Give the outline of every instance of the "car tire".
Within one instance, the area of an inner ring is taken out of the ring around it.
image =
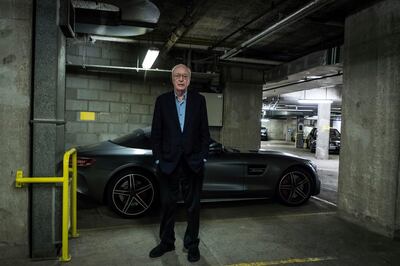
[[[277,195],[280,201],[284,204],[290,206],[298,206],[308,201],[311,195],[313,185],[311,176],[308,172],[300,168],[291,168],[284,173],[280,179],[278,183],[277,190]]]
[[[149,212],[155,204],[157,195],[156,190],[156,184],[153,177],[143,171],[134,169],[130,169],[117,173],[112,179],[107,187],[107,202],[110,208],[118,215],[125,218],[134,218],[142,216]]]

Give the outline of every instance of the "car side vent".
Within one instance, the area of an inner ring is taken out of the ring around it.
[[[247,174],[250,175],[260,175],[264,173],[266,168],[266,165],[249,165],[247,169]]]

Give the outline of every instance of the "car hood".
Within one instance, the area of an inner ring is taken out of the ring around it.
[[[305,159],[301,157],[290,153],[280,151],[270,150],[262,149],[258,149],[260,150],[250,150],[247,152],[252,153],[256,153],[266,155],[277,155],[291,157],[303,159]]]
[[[132,148],[119,145],[110,141],[105,141],[90,145],[79,147],[77,149],[78,156],[121,156],[142,155],[152,155],[152,151],[149,149]]]
[[[128,148],[116,144],[110,141],[104,141],[102,142],[90,145],[82,146],[77,147],[77,150],[78,154],[93,154],[106,153],[112,151],[120,150],[124,150]]]

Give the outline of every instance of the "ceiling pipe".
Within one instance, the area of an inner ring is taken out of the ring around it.
[[[232,57],[224,60],[235,62],[245,63],[254,64],[271,65],[280,65],[283,63],[282,61],[270,60],[257,59],[253,58],[237,57]]]
[[[324,6],[336,0],[314,0],[305,6],[296,11],[285,18],[276,23],[250,39],[242,43],[238,46],[230,50],[220,57],[221,60],[225,60],[232,57],[262,40],[263,39],[284,28],[294,23],[308,15],[318,10]]]
[[[117,66],[101,65],[95,65],[85,64],[81,65],[75,64],[66,64],[67,70],[76,70],[94,72],[116,73],[120,74],[127,73],[127,74],[132,73],[138,73],[142,72],[147,73],[162,73],[170,75],[171,71],[170,69],[149,69],[138,67]],[[212,73],[196,72],[191,72],[191,77],[193,78],[210,80],[219,77],[219,73]]]
[[[121,43],[143,44],[146,41],[136,39],[119,37],[115,37],[96,35],[93,34],[89,36],[91,42],[100,41],[105,41]],[[210,46],[204,45],[193,44],[183,43],[175,43],[174,46],[180,48],[199,50],[208,50]],[[214,51],[223,52],[227,50],[228,49],[230,48],[225,47],[216,47],[215,46]],[[160,47],[164,45],[164,42],[158,41],[152,41],[151,43],[156,46]]]
[[[338,73],[334,74],[330,74],[322,76],[318,78],[303,79],[295,81],[280,85],[272,86],[264,86],[262,90],[263,92],[275,90],[277,89],[286,87],[303,83],[311,82],[319,80],[323,80],[327,78],[337,77],[338,76],[342,76],[344,72],[340,71]]]

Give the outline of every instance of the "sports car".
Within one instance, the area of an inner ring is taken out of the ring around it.
[[[209,156],[205,165],[202,201],[219,201],[270,198],[276,198],[284,204],[291,206],[297,206],[307,202],[310,196],[320,193],[320,181],[317,174],[316,167],[311,161],[297,156],[282,152],[263,150],[242,151],[224,146],[214,140],[210,140],[209,151]],[[157,177],[157,171],[151,149],[150,128],[145,129],[139,129],[125,136],[91,145],[78,147],[78,192],[89,196],[101,203],[108,204],[111,209],[121,216],[127,218],[139,217],[146,214],[157,204],[159,191]]]

